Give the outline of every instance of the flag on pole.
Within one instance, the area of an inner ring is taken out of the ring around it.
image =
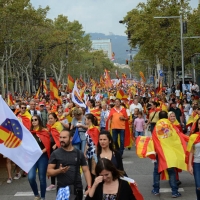
[[[105,68],[104,75],[105,81],[105,85],[107,88],[111,88],[112,87],[112,83],[110,78],[109,71],[106,69]]]
[[[28,173],[32,167],[42,154],[42,152],[38,144],[32,135],[17,118],[13,112],[10,109],[3,99],[1,95],[0,97],[0,108],[1,112],[0,119],[0,153],[12,160],[15,163],[22,169],[26,172]]]
[[[43,91],[47,96],[48,92],[48,89],[46,84],[46,80],[43,80]]]
[[[39,98],[40,90],[41,86],[39,86],[38,90],[34,98],[37,99]]]
[[[58,95],[58,91],[59,93],[58,88],[56,84],[52,78],[50,78],[50,95],[51,99],[57,99],[58,100],[58,104],[61,104],[61,100],[59,96]]]
[[[7,102],[8,106],[10,106],[14,105],[14,100],[13,102],[12,94],[10,93],[8,93],[8,104]]]
[[[74,80],[68,73],[68,88],[67,88],[69,92],[72,92],[74,85]]]
[[[86,106],[81,97],[79,91],[77,87],[77,83],[75,81],[74,87],[72,93],[72,102],[73,102],[81,107],[87,108],[86,107]]]

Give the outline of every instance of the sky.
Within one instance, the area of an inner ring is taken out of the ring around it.
[[[67,16],[70,21],[78,20],[83,26],[84,31],[87,33],[103,33],[107,35],[111,32],[112,33],[118,35],[125,35],[124,31],[126,30],[125,25],[119,23],[119,21],[123,19],[124,16],[126,16],[127,12],[131,10],[137,6],[139,2],[146,2],[146,0],[31,0],[32,5],[37,9],[39,6],[44,7],[48,6],[51,8],[48,14],[48,18],[54,19],[60,14]],[[190,0],[190,4],[192,8],[197,8],[199,0]]]

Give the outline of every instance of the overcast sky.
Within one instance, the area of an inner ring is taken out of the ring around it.
[[[125,35],[124,30],[125,32],[125,27],[123,24],[119,24],[119,20],[123,19],[127,12],[136,7],[139,2],[146,2],[146,0],[31,0],[32,5],[37,9],[40,4],[43,8],[48,5],[51,9],[49,12],[48,17],[53,19],[60,14],[67,16],[70,21],[77,20],[82,24],[86,33],[95,32],[109,34],[109,32],[119,35]],[[191,0],[190,5],[194,8],[196,8],[199,0]]]

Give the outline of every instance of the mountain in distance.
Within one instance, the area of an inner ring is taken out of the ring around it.
[[[91,35],[91,40],[104,39],[111,39],[112,46],[112,50],[115,54],[115,59],[114,61],[115,63],[124,64],[126,63],[126,59],[130,59],[129,58],[128,54],[131,54],[125,50],[130,50],[130,47],[128,43],[127,36],[113,35],[115,34],[111,33],[108,35],[106,35],[102,33],[89,33],[90,37]],[[132,52],[132,54],[135,54],[135,52]]]

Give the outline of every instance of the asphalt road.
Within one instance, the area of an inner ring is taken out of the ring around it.
[[[169,185],[168,181],[161,181],[161,194],[158,196],[151,195],[153,177],[152,174],[153,170],[153,166],[152,162],[148,159],[139,159],[135,153],[134,147],[132,150],[125,150],[124,155],[123,164],[124,162],[124,167],[129,177],[134,179],[137,183],[140,191],[143,195],[145,200],[167,200],[172,199]],[[33,194],[31,194],[31,189],[27,178],[22,178],[18,180],[14,180],[11,184],[6,184],[6,170],[1,168],[0,179],[0,200],[33,200],[34,198]],[[194,178],[187,172],[181,172],[180,175],[180,179],[182,183],[180,186],[180,193],[183,195],[177,199],[184,200],[196,200],[194,181]],[[51,191],[46,193],[46,200],[55,200],[55,191]],[[48,184],[50,183],[50,180],[47,180]]]

